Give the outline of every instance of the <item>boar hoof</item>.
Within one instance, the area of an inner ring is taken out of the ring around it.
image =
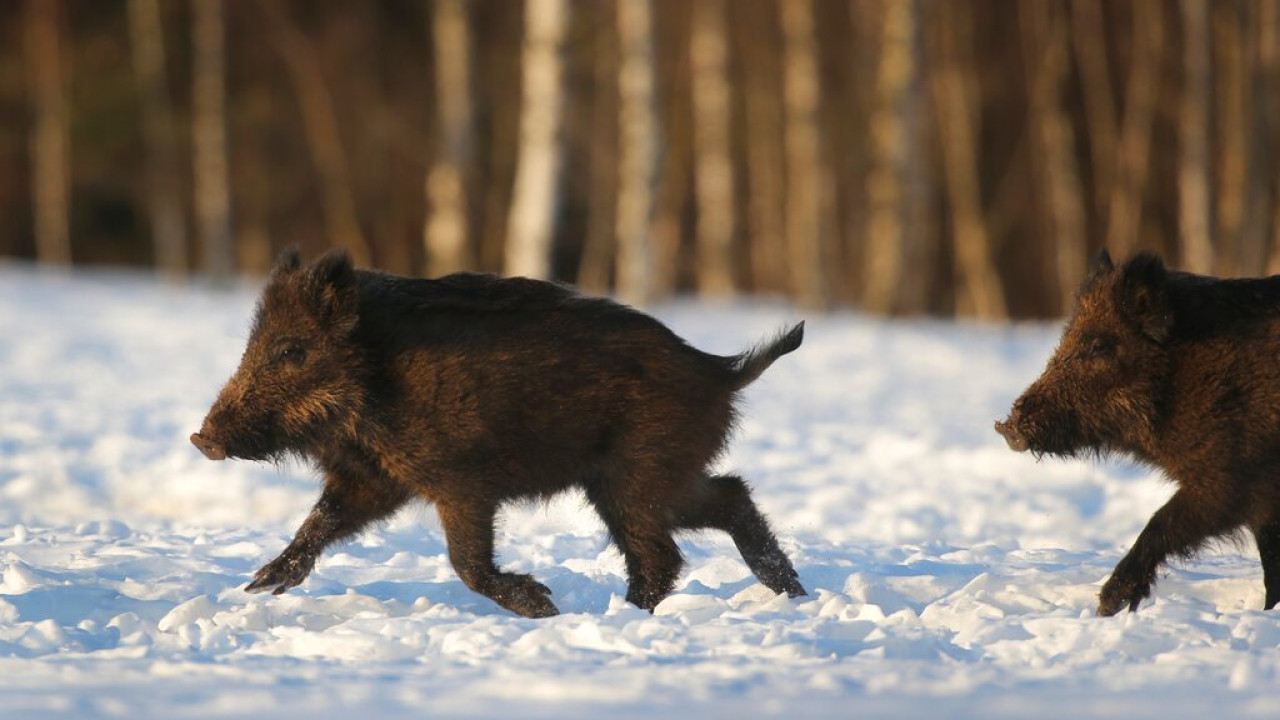
[[[496,602],[512,612],[525,617],[534,618],[544,618],[559,615],[558,609],[550,599],[551,590],[544,585],[524,575],[523,582],[514,583],[499,596],[494,598]]]
[[[257,571],[252,582],[244,588],[246,592],[257,593],[272,590],[272,594],[279,595],[301,583],[309,574],[314,566],[315,558],[306,556],[285,553]]]
[[[1099,596],[1099,603],[1097,609],[1097,615],[1101,617],[1112,617],[1126,607],[1131,612],[1136,612],[1141,602],[1150,595],[1150,588],[1149,584],[1118,581],[1114,576],[1104,586]]]

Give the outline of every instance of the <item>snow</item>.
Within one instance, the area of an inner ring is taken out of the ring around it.
[[[317,479],[303,467],[207,462],[187,441],[241,352],[256,289],[179,288],[125,273],[47,273],[17,264],[0,267],[0,718],[286,718],[375,717],[650,718],[661,712],[693,717],[874,717],[1011,718],[1273,716],[1280,698],[1280,615],[1262,612],[1261,572],[1251,544],[1225,545],[1168,570],[1139,612],[1102,620],[1092,615],[1099,585],[1170,490],[1153,472],[1125,464],[1035,459],[1009,452],[990,425],[1040,370],[1058,335],[1053,325],[986,326],[926,321],[885,321],[847,312],[808,316],[806,342],[747,390],[743,422],[724,464],[745,474],[812,595],[788,601],[757,584],[726,537],[708,533],[681,540],[689,564],[676,592],[651,615],[626,604],[622,562],[579,495],[503,513],[499,561],[547,583],[564,615],[544,621],[518,618],[466,589],[452,572],[435,512],[422,506],[325,554],[306,583],[279,598],[242,592],[250,574],[282,549],[318,494]],[[781,304],[678,302],[654,310],[679,333],[711,352],[733,353],[802,314]]]

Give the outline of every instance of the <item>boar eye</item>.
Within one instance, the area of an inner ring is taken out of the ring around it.
[[[1116,339],[1110,336],[1095,336],[1088,341],[1085,345],[1083,356],[1088,359],[1107,357],[1115,353]]]
[[[275,351],[272,358],[278,363],[293,365],[298,365],[305,359],[306,351],[301,345],[290,343],[279,346]]]

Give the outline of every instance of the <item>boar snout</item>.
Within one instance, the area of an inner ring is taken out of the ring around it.
[[[1016,452],[1026,452],[1029,448],[1029,443],[1027,439],[1016,427],[1011,416],[1008,420],[995,422],[994,427],[997,432],[1004,437],[1010,449]]]
[[[191,434],[190,438],[191,442],[210,460],[220,461],[226,459],[227,454],[224,448],[217,443],[202,436],[199,432]]]

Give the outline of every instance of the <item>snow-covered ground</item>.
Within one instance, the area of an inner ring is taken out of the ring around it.
[[[564,614],[546,621],[517,618],[463,587],[450,568],[435,512],[423,506],[325,555],[304,585],[279,598],[241,592],[251,573],[285,546],[319,490],[304,467],[206,462],[186,440],[239,358],[254,297],[253,287],[224,292],[175,288],[127,274],[51,275],[0,264],[0,717],[260,718],[503,717],[883,717],[1275,717],[1280,701],[1280,614],[1262,612],[1261,573],[1252,546],[1226,546],[1168,571],[1140,613],[1101,620],[1092,616],[1097,589],[1169,489],[1148,471],[1126,465],[1036,460],[1009,452],[990,424],[1042,367],[1058,333],[1050,326],[989,327],[935,322],[890,322],[848,313],[808,317],[807,342],[748,389],[744,421],[725,463],[747,475],[812,595],[795,600],[775,597],[754,580],[726,537],[702,533],[681,542],[689,564],[677,591],[651,615],[626,605],[622,563],[580,496],[507,511],[499,537],[501,562],[544,580]],[[655,313],[700,348],[733,353],[799,315],[779,304],[704,305],[689,301],[656,307]]]

